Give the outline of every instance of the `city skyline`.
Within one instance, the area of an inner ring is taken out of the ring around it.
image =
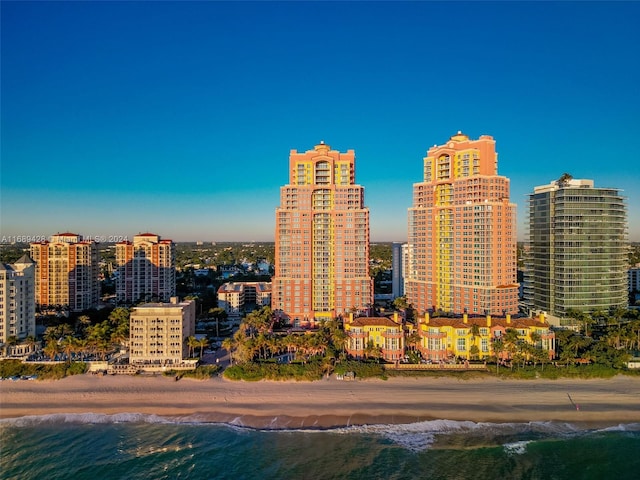
[[[511,181],[511,201],[517,205],[518,240],[524,240],[527,198],[535,186],[549,183],[568,171],[574,178],[594,178],[596,188],[618,188],[627,199],[630,241],[640,241],[639,154],[634,150],[640,107],[640,35],[633,22],[640,12],[639,3],[439,3],[189,2],[185,3],[71,2],[2,2],[1,219],[0,236],[48,236],[69,230],[88,237],[123,237],[150,230],[175,241],[274,241],[278,188],[286,182],[289,150],[304,150],[323,141],[339,151],[356,150],[356,183],[363,186],[371,218],[371,241],[405,241],[413,184],[422,180],[423,159],[431,146],[460,131],[473,138],[491,134],[498,144],[498,170]]]

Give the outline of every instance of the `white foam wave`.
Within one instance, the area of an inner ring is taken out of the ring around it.
[[[505,444],[503,447],[505,452],[510,455],[521,455],[525,453],[527,449],[527,445],[533,441],[528,440],[526,441],[519,441]]]
[[[606,427],[596,430],[599,432],[636,432],[640,431],[640,423],[631,423],[629,424],[621,424],[613,426]]]
[[[204,417],[196,415],[172,418],[155,415],[135,413],[104,414],[86,413],[77,414],[56,414],[20,417],[0,420],[0,426],[21,427],[29,427],[44,423],[61,423],[94,424],[133,423],[194,425],[212,425],[225,427],[239,432],[254,431],[273,433],[355,434],[374,435],[387,439],[395,444],[412,451],[421,451],[431,448],[438,439],[445,439],[444,445],[448,435],[461,446],[460,434],[468,440],[468,444],[501,445],[509,453],[521,453],[531,438],[551,437],[612,431],[640,431],[640,423],[621,424],[594,430],[573,424],[556,422],[498,423],[444,420],[424,421],[406,424],[386,424],[356,425],[328,429],[310,428],[278,428],[278,418],[274,418],[270,427],[259,429],[246,426],[240,416],[224,423],[207,421]]]

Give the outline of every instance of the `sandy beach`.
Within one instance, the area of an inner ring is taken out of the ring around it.
[[[177,382],[167,377],[144,377],[79,375],[56,381],[5,381],[0,384],[0,419],[37,415],[76,413],[113,414],[132,413],[151,414],[184,420],[226,422],[259,428],[295,428],[308,427],[323,428],[356,424],[401,423],[440,419],[482,422],[560,421],[604,426],[640,422],[640,378],[619,376],[612,379],[515,381],[489,378],[480,380],[460,380],[449,378],[393,378],[386,381],[380,380],[339,381],[334,379],[314,382],[233,382],[219,378],[203,381],[184,379]]]

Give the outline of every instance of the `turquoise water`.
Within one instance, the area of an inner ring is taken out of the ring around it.
[[[449,479],[635,479],[640,478],[640,424],[629,424],[605,429],[589,430],[562,423],[498,424],[444,421],[433,421],[402,425],[381,425],[320,430],[261,431],[230,425],[190,422],[178,422],[145,415],[87,415],[56,415],[0,421],[1,452],[0,457],[2,479],[228,479]]]

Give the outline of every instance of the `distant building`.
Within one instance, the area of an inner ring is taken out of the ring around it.
[[[35,273],[35,297],[36,307],[52,309],[57,308],[63,308],[72,311],[80,311],[96,307],[100,299],[99,268],[99,258],[96,242],[83,240],[83,236],[73,233],[54,234],[50,241],[46,241],[30,244],[30,256],[36,264]]]
[[[130,304],[142,301],[157,301],[166,302],[176,294],[175,245],[172,241],[151,233],[144,233],[134,236],[133,241],[124,241],[116,244],[116,262],[118,274],[116,278],[116,301],[120,304]]]
[[[271,305],[272,284],[267,282],[230,282],[220,286],[217,292],[218,303],[218,307],[224,309],[229,317],[239,317],[243,315],[245,308],[245,304],[253,304],[259,307]]]
[[[221,265],[217,267],[218,275],[224,279],[228,279],[234,276],[244,273],[244,270],[235,265]]]
[[[555,356],[555,335],[542,314],[537,318],[513,318],[508,314],[504,317],[493,317],[489,315],[481,317],[474,317],[465,315],[461,318],[432,318],[427,312],[423,318],[418,318],[417,332],[421,340],[417,346],[424,359],[434,361],[446,361],[456,358],[473,359],[473,346],[477,347],[476,358],[482,360],[495,355],[492,342],[503,337],[508,329],[514,329],[518,335],[518,339],[548,351],[550,360]],[[502,358],[508,358],[508,353],[503,352],[498,355]]]
[[[498,175],[498,163],[494,138],[485,134],[474,140],[459,132],[443,144],[429,149],[423,163],[423,181],[413,185],[413,206],[409,209],[408,246],[409,267],[406,273],[406,299],[420,313],[434,310],[457,314],[514,314],[518,312],[518,288],[516,266],[516,206],[510,200],[510,184],[508,178]]]
[[[370,348],[378,349],[383,359],[392,362],[401,360],[404,355],[405,343],[404,332],[401,319],[396,313],[393,319],[385,317],[360,317],[354,318],[352,313],[344,323],[344,330],[348,337],[346,352],[353,357],[361,359],[371,355]]]
[[[24,340],[27,336],[36,334],[35,321],[35,264],[28,255],[24,255],[13,264],[6,264],[0,263],[0,344],[5,345],[10,337],[14,337],[19,340]],[[19,352],[14,352],[15,348],[11,348],[10,354],[19,354]]]
[[[405,295],[405,274],[408,263],[408,243],[394,242],[392,245],[392,298],[397,298]]]
[[[133,307],[130,318],[130,364],[139,365],[162,366],[181,365],[188,356],[187,338],[195,335],[196,304],[194,300],[179,302],[176,297],[172,297],[168,303],[151,303]]]
[[[567,177],[537,188],[529,196],[528,229],[528,252],[526,259],[524,303],[531,312],[546,312],[553,323],[559,323],[571,308],[581,311],[604,310],[617,307],[628,307],[627,249],[627,225],[625,200],[615,188],[595,188],[593,180],[578,180]]]
[[[628,269],[628,292],[631,293],[635,292],[640,294],[640,267],[635,268]]]
[[[353,149],[341,154],[322,142],[312,149],[302,153],[292,149],[289,159],[289,183],[280,189],[280,204],[276,211],[275,260],[275,274],[273,280],[272,310],[294,323],[315,324],[320,320],[334,318],[353,310],[368,311],[373,304],[373,282],[369,275],[369,211],[364,202],[364,188],[355,182],[355,154]]]

